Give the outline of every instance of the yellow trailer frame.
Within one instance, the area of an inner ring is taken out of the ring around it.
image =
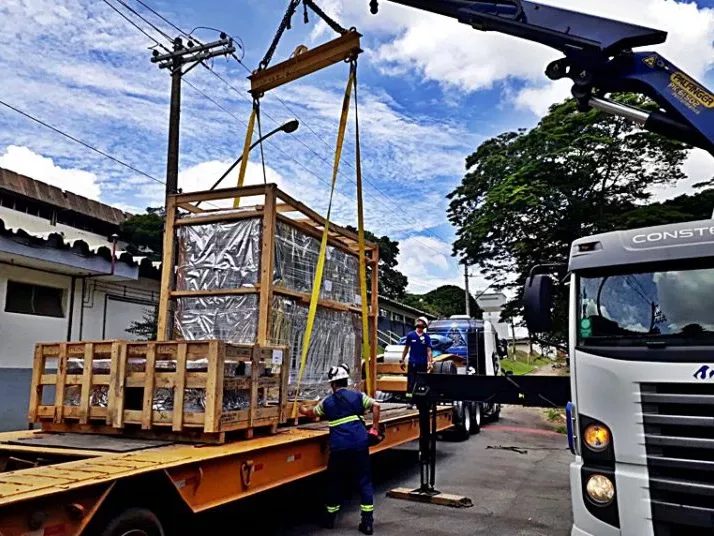
[[[60,457],[74,460],[48,465],[0,473],[0,535],[5,536],[80,536],[101,533],[97,524],[116,517],[129,508],[146,506],[134,503],[140,493],[121,493],[120,489],[140,490],[150,488],[153,496],[161,496],[173,516],[182,504],[191,513],[203,512],[326,470],[328,451],[326,422],[284,428],[279,434],[213,446],[177,444],[118,454],[91,450],[20,446],[11,443],[43,432],[37,431],[0,433],[0,460],[13,456]],[[419,438],[418,412],[403,406],[383,408],[386,439],[370,451],[375,454]],[[452,412],[450,407],[442,407],[438,414],[437,429],[444,430],[451,426]]]

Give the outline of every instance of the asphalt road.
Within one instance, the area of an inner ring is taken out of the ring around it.
[[[419,476],[415,443],[377,455],[372,461],[376,492],[375,534],[387,536],[410,535],[568,536],[572,522],[567,471],[571,456],[567,449],[565,437],[552,431],[550,425],[543,420],[541,410],[508,406],[498,423],[484,426],[480,434],[465,442],[445,440],[438,443],[437,488],[444,492],[471,497],[473,508],[458,509],[386,498],[385,493],[393,487],[418,487]],[[335,529],[329,532],[315,525],[322,512],[323,477],[318,476],[261,495],[225,509],[200,516],[190,533],[219,534],[251,534],[291,536],[316,535],[354,535],[359,519],[359,502],[356,494],[343,507]],[[502,447],[517,447],[518,451]]]

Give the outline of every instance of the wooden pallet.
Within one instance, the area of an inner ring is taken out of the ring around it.
[[[37,343],[35,353],[29,413],[29,421],[42,424],[43,430],[117,434],[176,440],[223,442],[227,433],[239,431],[246,437],[252,437],[255,429],[265,428],[274,433],[285,418],[282,404],[260,407],[259,400],[268,397],[269,392],[280,401],[286,398],[289,360],[287,349],[281,347],[227,344],[220,341],[192,341],[136,342],[114,340],[110,341]],[[234,391],[247,391],[250,407],[240,410],[224,410],[224,396]],[[186,409],[187,394],[202,400],[202,411]],[[164,389],[164,404],[168,409],[157,407],[156,389]],[[244,371],[244,375],[226,375],[226,363],[232,368]],[[53,401],[42,400],[49,387],[55,388]],[[98,392],[107,403],[92,404],[92,399]]]

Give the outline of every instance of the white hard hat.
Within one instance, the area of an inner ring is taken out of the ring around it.
[[[416,323],[420,322],[424,323],[425,326],[428,327],[429,323],[426,317],[422,316],[418,318],[417,317]]]
[[[350,371],[348,365],[344,364],[339,364],[341,365],[331,367],[328,373],[328,378],[329,382],[337,381],[345,379],[349,379],[350,375]]]

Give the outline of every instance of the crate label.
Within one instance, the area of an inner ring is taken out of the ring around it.
[[[361,305],[361,296],[362,295],[356,294],[354,303]]]
[[[324,282],[324,290],[327,292],[331,292],[332,290],[332,281],[326,279]]]
[[[283,361],[283,350],[281,349],[276,349],[272,350],[272,364],[275,365],[282,365]]]
[[[220,420],[221,424],[231,424],[241,422],[247,420],[244,415],[240,412],[229,412],[227,413],[223,413]]]

